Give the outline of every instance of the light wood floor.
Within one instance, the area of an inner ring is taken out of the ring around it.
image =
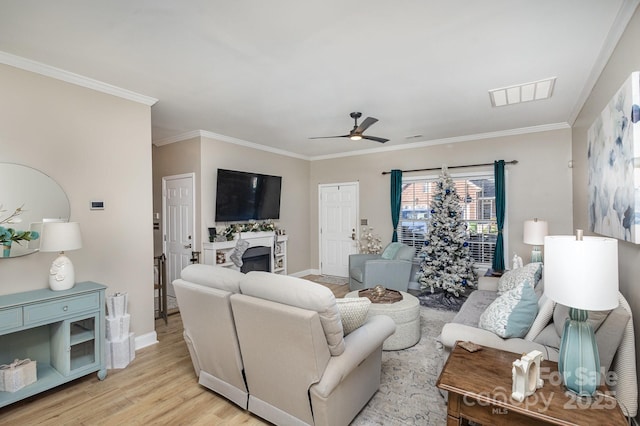
[[[110,370],[105,380],[101,381],[93,374],[25,400],[0,409],[0,425],[191,425],[267,425],[271,424],[255,416],[198,384],[182,333],[182,323],[180,314],[169,316],[168,326],[161,320],[155,321],[159,343],[137,351],[135,360],[126,368],[121,370]],[[326,284],[339,298],[348,292],[348,286]]]

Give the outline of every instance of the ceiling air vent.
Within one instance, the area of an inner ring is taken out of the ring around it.
[[[546,79],[512,86],[489,90],[490,99],[493,107],[497,107],[551,98],[556,80],[556,77]]]

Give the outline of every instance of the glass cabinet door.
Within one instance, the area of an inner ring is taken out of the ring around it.
[[[52,331],[52,365],[62,374],[66,376],[80,372],[85,369],[95,367],[99,361],[97,354],[98,347],[97,334],[98,318],[96,313],[91,315],[62,321],[51,325]]]

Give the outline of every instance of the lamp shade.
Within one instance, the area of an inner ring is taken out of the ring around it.
[[[47,222],[43,223],[40,247],[40,251],[45,252],[60,252],[80,249],[82,246],[81,234],[79,224],[76,222]]]
[[[558,303],[573,308],[596,311],[613,309],[618,306],[618,243],[616,239],[600,237],[585,237],[581,240],[577,240],[575,236],[548,236],[544,238],[545,254],[544,279],[546,296]]]
[[[540,246],[544,244],[544,240],[548,233],[548,223],[545,221],[536,219],[532,220],[528,220],[524,222],[524,229],[523,242],[526,244]]]

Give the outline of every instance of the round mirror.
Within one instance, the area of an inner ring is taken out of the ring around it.
[[[45,174],[33,168],[17,164],[5,163],[0,163],[0,226],[0,258],[15,257],[33,253],[39,249],[39,235],[44,221],[68,221],[70,213],[69,201],[65,192],[55,181]]]

